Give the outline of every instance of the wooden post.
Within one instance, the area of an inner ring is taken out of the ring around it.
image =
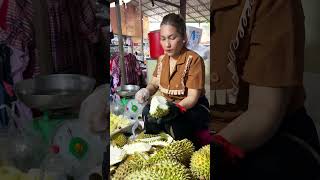
[[[53,72],[53,66],[51,50],[50,46],[49,25],[48,12],[48,8],[47,1],[41,0],[33,0],[34,13],[33,18],[33,22],[35,30],[36,51],[36,60],[40,67],[40,75],[45,75],[52,74]]]
[[[117,21],[118,35],[119,43],[120,61],[121,85],[123,85],[127,84],[126,77],[125,65],[124,58],[123,40],[122,34],[121,19],[120,4],[120,0],[118,0],[115,2],[116,10]]]
[[[139,0],[139,4],[140,16],[140,21],[141,25],[140,23],[141,31],[141,49],[142,57],[142,61],[144,61],[144,52],[143,45],[144,47],[143,42],[143,37],[144,39],[143,34],[144,36],[143,27],[143,15],[142,8],[142,4],[141,0]]]

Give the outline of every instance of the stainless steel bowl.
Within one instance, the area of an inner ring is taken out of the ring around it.
[[[34,78],[21,81],[15,85],[15,92],[19,100],[20,100],[28,106],[32,108],[36,108],[42,110],[52,110],[57,109],[70,108],[80,106],[81,102],[91,93],[95,85],[95,80],[86,76],[73,74],[54,74],[46,76],[41,76]]]
[[[131,97],[135,95],[138,91],[140,88],[140,86],[136,85],[125,85],[117,87],[116,92],[119,96],[124,97]]]

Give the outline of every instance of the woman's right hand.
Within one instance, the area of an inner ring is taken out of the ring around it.
[[[135,98],[138,102],[142,104],[146,102],[150,97],[150,93],[148,89],[147,88],[143,88],[141,89],[135,94]]]

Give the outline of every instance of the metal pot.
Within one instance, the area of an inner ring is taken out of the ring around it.
[[[54,75],[41,76],[31,79],[23,80],[16,84],[14,88],[17,96],[20,100],[28,106],[32,108],[36,108],[42,110],[52,110],[57,109],[70,108],[79,106],[84,99],[91,93],[95,85],[95,80],[86,76],[74,74],[52,74]]]
[[[136,85],[125,85],[117,87],[116,92],[119,96],[124,97],[131,97],[135,96],[135,95],[138,91],[140,88],[140,86]]]

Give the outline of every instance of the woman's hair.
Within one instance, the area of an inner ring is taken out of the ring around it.
[[[160,25],[160,26],[165,25],[170,25],[176,28],[178,33],[184,38],[186,34],[186,25],[185,21],[182,17],[181,15],[173,13],[170,13],[163,17],[162,21]]]

